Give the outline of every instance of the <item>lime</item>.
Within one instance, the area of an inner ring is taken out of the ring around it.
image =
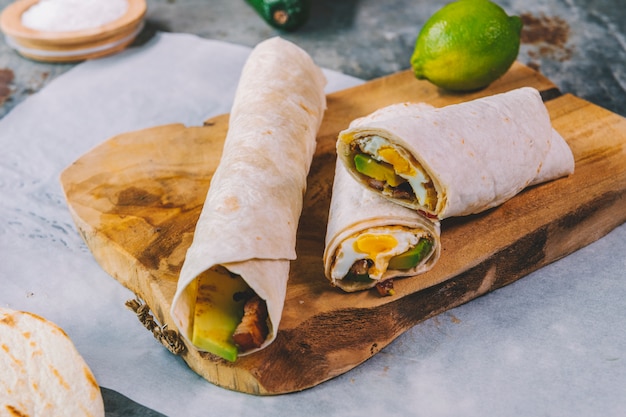
[[[489,0],[459,0],[446,5],[429,18],[422,28],[417,38],[411,61],[411,65],[417,79],[425,79],[444,89],[454,91],[469,91],[484,88],[500,77],[511,67],[519,52],[522,21],[519,16],[510,16],[499,6]]]

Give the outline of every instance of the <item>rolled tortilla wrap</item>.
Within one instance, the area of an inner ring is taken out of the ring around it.
[[[327,227],[325,252],[323,257],[326,277],[332,284],[347,292],[353,292],[368,289],[392,278],[418,275],[431,269],[439,258],[441,249],[439,221],[428,219],[417,211],[398,205],[359,185],[347,171],[341,162],[337,160]],[[397,256],[410,253],[414,248],[414,253],[407,258],[411,265],[399,265]],[[367,272],[358,270],[363,267],[363,261],[367,266]],[[390,262],[395,256],[397,268],[393,268],[394,262]]]
[[[171,310],[173,320],[185,338],[194,343],[194,315],[203,314],[197,310],[196,298],[202,286],[219,287],[228,283],[228,275],[240,277],[266,305],[268,316],[268,334],[260,346],[244,351],[239,350],[238,355],[245,355],[266,347],[275,339],[281,318],[289,272],[289,261],[295,259],[296,233],[301,212],[307,176],[316,146],[316,136],[326,107],[325,88],[326,80],[321,70],[306,52],[293,44],[280,38],[273,38],[256,45],[244,66],[230,115],[229,126],[220,162],[213,176],[209,190],[181,271]],[[197,278],[219,280],[198,285]],[[201,346],[195,345],[200,350],[208,350]]]
[[[408,103],[396,104],[357,120],[339,135],[337,146],[338,156],[358,182],[400,205],[425,212],[440,219],[477,213],[501,204],[529,186],[571,174],[574,169],[574,159],[568,144],[552,127],[549,115],[536,88],[525,87],[512,91],[442,108],[428,108]],[[391,168],[394,175],[381,180],[357,171],[355,159],[357,153],[372,158],[385,168]]]

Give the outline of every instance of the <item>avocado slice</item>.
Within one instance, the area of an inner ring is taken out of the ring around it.
[[[432,251],[433,243],[430,239],[424,238],[420,238],[417,244],[406,252],[395,256],[391,258],[388,265],[388,269],[401,270],[408,270],[414,267]]]
[[[393,166],[384,162],[377,161],[368,155],[359,153],[354,156],[355,169],[360,173],[374,179],[381,181],[386,181],[391,187],[396,187],[405,181],[396,174]]]
[[[247,293],[251,290],[241,276],[232,274],[224,268],[218,267],[206,271],[197,278],[197,292],[192,333],[192,342],[196,347],[214,354],[232,362],[236,360],[239,351],[233,340],[232,336],[236,328],[241,321],[244,313],[244,306],[246,297],[240,295]]]

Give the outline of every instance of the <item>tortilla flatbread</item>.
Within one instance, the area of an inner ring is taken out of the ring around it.
[[[324,256],[325,276],[331,283],[347,292],[352,292],[372,288],[382,282],[393,278],[415,276],[432,269],[440,257],[441,249],[439,220],[429,219],[418,212],[396,204],[359,185],[347,171],[341,162],[337,160],[328,220]],[[416,246],[421,237],[432,242],[432,246],[419,262],[409,269],[389,269],[387,265],[395,248],[386,247],[384,253],[359,253],[353,254],[352,249],[357,242],[368,235],[376,238],[392,236],[398,246],[405,244],[404,250],[393,254],[398,255]],[[369,279],[350,279],[350,275],[346,275],[346,269],[355,262],[351,255],[356,255],[357,262],[364,259],[370,259]]]
[[[292,43],[277,37],[262,42],[254,48],[243,69],[230,116],[229,127],[220,163],[213,176],[203,209],[196,227],[193,241],[187,252],[172,305],[171,314],[182,335],[191,342],[198,277],[207,271],[219,266],[242,278],[267,305],[269,333],[261,346],[239,353],[240,357],[264,348],[275,339],[284,305],[290,263],[295,257],[296,233],[302,208],[307,176],[316,147],[316,138],[326,106],[325,87],[326,79],[322,71],[306,52]]]
[[[92,372],[66,333],[58,326],[40,316],[27,312],[13,310],[0,307],[0,415],[6,416],[69,417],[103,417],[105,413],[103,401],[99,386]]]
[[[441,108],[431,108],[412,103],[400,103],[379,110],[355,121],[338,136],[337,147],[338,157],[358,182],[396,203],[441,219],[478,213],[501,204],[527,187],[571,174],[574,170],[574,159],[570,147],[551,124],[550,117],[538,91],[529,86],[507,92]],[[400,186],[392,186],[388,182],[374,180],[356,170],[354,156],[360,152],[392,167],[402,179]]]

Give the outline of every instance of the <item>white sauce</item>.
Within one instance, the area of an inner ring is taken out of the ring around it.
[[[95,28],[111,22],[119,18],[125,14],[128,8],[128,0],[41,0],[22,13],[22,24],[28,28],[42,31],[61,32],[82,30]]]

